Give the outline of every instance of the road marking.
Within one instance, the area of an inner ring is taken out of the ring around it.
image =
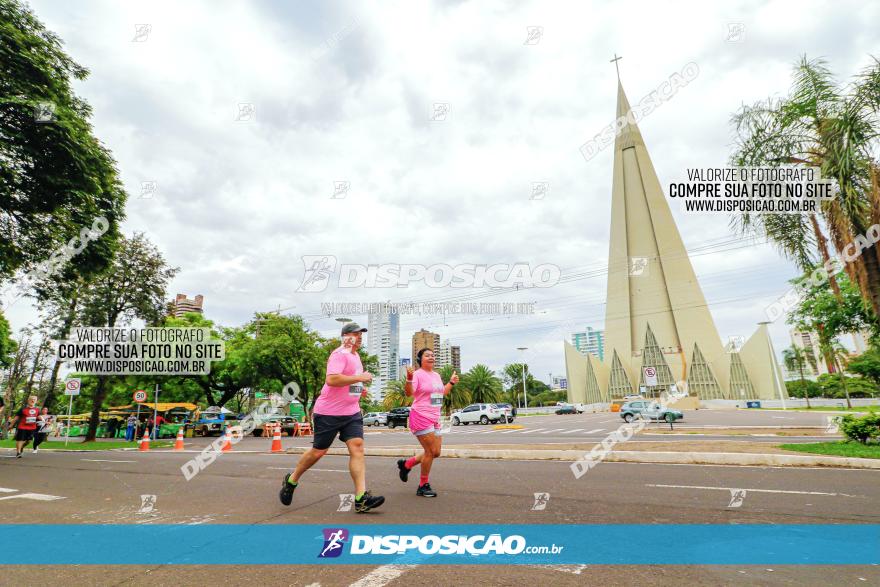
[[[755,489],[739,488],[745,491],[752,492],[787,494],[818,495],[856,497],[858,496],[848,494],[840,493],[814,492],[810,491],[781,490]],[[649,487],[674,488],[702,489],[713,490],[731,491],[729,487],[698,486],[676,485],[652,484],[645,484]]]
[[[376,568],[372,571],[357,581],[349,585],[349,587],[382,587],[406,572],[406,571],[415,567],[417,565],[385,565]]]
[[[564,431],[565,429],[563,428],[559,428],[561,429],[550,429],[546,431],[542,432],[542,434],[551,434],[549,433]]]
[[[309,471],[330,472],[335,472],[348,473],[348,470],[330,469],[310,468]],[[267,467],[267,469],[280,470],[290,471],[293,469],[290,467]]]
[[[542,428],[537,428],[539,429],[521,430],[521,433],[526,434],[533,432],[537,432],[545,429]]]
[[[580,431],[585,430],[582,428],[578,428],[576,429],[571,430],[564,432],[562,433],[564,434],[571,434]]]
[[[93,459],[81,459],[81,461],[100,462],[124,463],[134,463],[138,461],[122,460],[115,460]]]
[[[0,487],[0,493],[13,493],[19,491],[15,489],[5,488]]]
[[[0,500],[19,499],[17,498],[25,499],[29,499],[39,501],[49,501],[63,499],[65,497],[44,494],[32,493],[24,493],[5,497],[0,497]]]
[[[602,432],[605,430],[603,429],[595,429],[584,433],[587,434],[593,434],[597,433]]]
[[[509,434],[514,433],[521,432],[521,429],[510,429],[512,430],[507,430],[500,433],[502,434]]]

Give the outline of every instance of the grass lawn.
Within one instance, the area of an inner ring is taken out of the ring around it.
[[[784,444],[779,446],[779,448],[796,451],[827,455],[847,457],[870,458],[880,458],[880,443],[875,442],[864,445],[857,442],[847,441],[841,441],[837,442],[808,443],[802,444]]]
[[[808,408],[805,407],[787,408],[787,411],[830,411],[853,412],[875,412],[880,411],[880,405],[872,405],[868,406],[858,406],[851,408],[831,406],[820,406]],[[763,410],[775,410],[782,411],[782,408],[760,408]]]
[[[40,449],[79,450],[104,450],[118,448],[134,448],[138,446],[137,442],[115,441],[99,441],[84,443],[81,439],[75,438],[70,440],[66,448],[64,441],[46,441],[40,444]],[[150,441],[150,448],[164,448],[173,446],[173,443],[169,441]],[[0,440],[0,448],[15,448],[15,440]],[[32,443],[27,444],[26,451],[31,450]]]

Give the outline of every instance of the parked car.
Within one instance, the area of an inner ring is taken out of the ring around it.
[[[295,435],[297,422],[295,418],[291,416],[279,415],[271,415],[262,419],[255,418],[256,423],[252,432],[253,436],[260,437],[264,435],[266,424],[281,424],[281,435],[286,434],[291,437]]]
[[[501,404],[494,404],[496,408],[500,410],[504,413],[504,418],[500,421],[503,423],[511,423],[514,421],[516,414],[516,410],[511,404],[503,403]]]
[[[638,417],[653,420],[663,420],[667,422],[672,422],[683,419],[683,414],[681,411],[663,407],[657,402],[642,400],[624,403],[620,410],[620,415],[627,423]]]
[[[564,405],[560,407],[554,412],[558,415],[569,414],[576,414],[579,412],[574,405]]]
[[[399,407],[393,409],[387,413],[387,426],[392,429],[399,425],[406,427],[408,424],[408,420],[410,409],[409,407]]]
[[[473,423],[488,424],[489,422],[498,423],[504,418],[506,418],[506,412],[498,408],[493,404],[473,404],[455,412],[451,416],[452,424],[456,426],[460,424],[466,425]]]
[[[383,412],[371,412],[364,417],[363,422],[364,426],[374,426],[387,425],[388,422],[387,413]]]
[[[238,425],[239,421],[236,414],[229,412],[223,412],[220,408],[210,407],[201,414],[200,419],[194,423],[194,434],[198,436],[221,436],[225,431],[226,427]]]

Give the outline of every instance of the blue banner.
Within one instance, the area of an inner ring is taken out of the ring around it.
[[[835,565],[880,563],[880,525],[759,525],[533,525],[397,525],[365,524],[327,525],[74,525],[11,525],[0,525],[0,564],[357,564],[364,565],[399,564],[639,564],[662,565]]]

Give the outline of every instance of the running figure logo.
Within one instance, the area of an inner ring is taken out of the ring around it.
[[[156,495],[149,495],[145,494],[141,495],[142,503],[141,507],[137,513],[142,514],[150,513],[154,510],[156,499]]]
[[[337,511],[341,512],[344,511],[350,511],[354,502],[354,494],[339,494],[340,502]]]
[[[343,528],[323,528],[324,542],[323,549],[317,558],[328,558],[339,557],[343,551],[343,547],[349,536],[348,530]]]
[[[336,269],[337,261],[335,256],[329,255],[304,255],[302,259],[304,266],[304,276],[301,284],[296,292],[319,292],[325,290],[329,281],[329,278]]]
[[[746,490],[738,489],[730,489],[731,495],[731,499],[729,505],[726,507],[733,508],[737,508],[741,506],[746,496]]]
[[[532,511],[545,510],[550,498],[550,493],[534,493],[534,498],[535,500],[533,505],[531,508]]]

